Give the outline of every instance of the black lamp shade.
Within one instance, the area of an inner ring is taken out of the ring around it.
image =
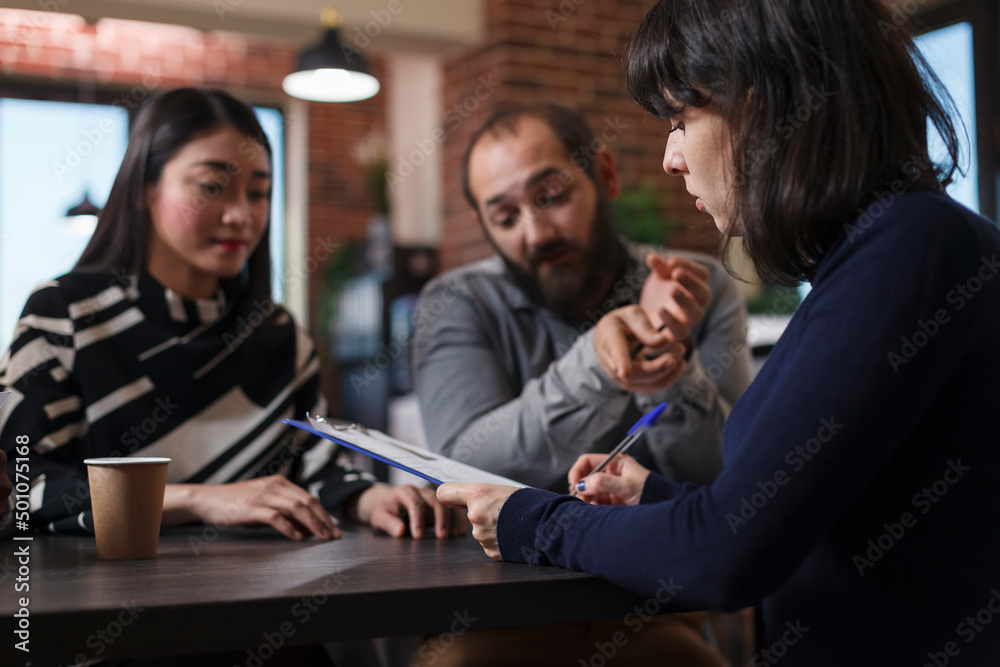
[[[83,199],[80,203],[73,206],[67,210],[66,217],[89,216],[97,217],[100,211],[90,200],[87,193],[85,193]]]
[[[341,42],[336,28],[328,28],[319,43],[304,50],[299,57],[295,71],[287,76],[282,83],[285,92],[295,97],[319,102],[342,102],[363,100],[374,96],[380,89],[379,82],[369,72],[367,62],[358,50]]]

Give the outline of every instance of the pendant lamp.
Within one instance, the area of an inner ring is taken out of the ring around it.
[[[282,85],[285,92],[291,96],[317,102],[349,102],[367,99],[378,93],[380,85],[377,79],[369,73],[367,62],[356,47],[341,43],[339,35],[340,16],[337,10],[327,8],[322,13],[322,24],[325,31],[320,42],[306,49],[300,54],[295,71],[285,77]]]

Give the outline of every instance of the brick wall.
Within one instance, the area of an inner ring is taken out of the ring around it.
[[[666,123],[650,118],[631,101],[623,83],[623,57],[627,35],[652,3],[633,0],[484,0],[485,43],[462,51],[445,61],[444,84],[444,127],[447,132],[444,157],[444,218],[441,248],[443,267],[453,267],[482,257],[491,252],[473,213],[462,198],[459,176],[461,159],[470,135],[495,105],[513,102],[547,100],[573,106],[583,111],[598,135],[609,127],[609,149],[618,157],[624,188],[652,187],[665,194],[664,216],[681,224],[670,240],[671,245],[714,252],[720,238],[710,217],[697,211],[680,178],[667,177],[660,168],[666,136]]]
[[[293,64],[296,50],[286,44],[221,32],[205,33],[185,27],[108,19],[90,25],[81,17],[69,14],[0,9],[0,66],[6,76],[39,78],[48,83],[63,83],[74,86],[81,80],[95,80],[98,86],[120,88],[143,83],[143,76],[155,75],[156,85],[148,88],[165,89],[187,85],[218,86],[233,90],[279,92],[282,78]]]
[[[202,32],[190,28],[108,19],[89,24],[77,15],[0,9],[0,82],[26,89],[36,86],[65,88],[65,99],[75,99],[80,81],[95,82],[99,96],[133,108],[152,93],[184,86],[206,86],[223,88],[249,102],[270,106],[281,105],[286,98],[280,83],[293,66],[299,47],[284,42],[221,32]],[[336,242],[365,237],[365,224],[373,212],[365,172],[355,162],[350,152],[355,143],[370,130],[385,131],[385,88],[376,98],[353,104],[309,104],[309,248],[318,248],[320,239]],[[310,319],[316,334],[325,266],[320,266],[309,275]],[[324,386],[332,404],[336,406],[335,373],[331,364],[324,364]],[[373,73],[385,83],[383,64],[373,57]],[[321,351],[327,347],[317,335]]]

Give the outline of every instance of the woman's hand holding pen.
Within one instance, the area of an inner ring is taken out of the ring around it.
[[[569,481],[574,484],[585,481],[585,488],[576,494],[591,504],[637,505],[649,471],[628,455],[619,455],[599,473],[586,478],[588,473],[598,466],[606,457],[602,454],[588,454],[580,457],[569,473]],[[437,499],[446,506],[458,509],[467,509],[468,518],[473,526],[473,537],[479,542],[488,556],[495,560],[502,560],[497,539],[497,522],[504,503],[518,488],[500,485],[447,483],[440,486],[437,491]]]
[[[590,474],[605,458],[605,454],[585,454],[580,457],[571,469],[568,476],[570,485],[574,490],[574,495],[591,504],[598,505],[638,505],[649,471],[630,456],[622,454],[616,457],[600,473]]]

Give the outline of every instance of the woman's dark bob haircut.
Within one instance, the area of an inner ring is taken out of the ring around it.
[[[134,275],[146,266],[150,221],[145,194],[146,186],[158,184],[164,166],[184,145],[221,127],[231,126],[264,148],[271,164],[271,147],[251,107],[222,90],[185,88],[171,91],[150,100],[141,108],[108,200],[99,217],[96,229],[74,270],[86,271],[115,271],[122,275]],[[248,261],[243,279],[248,281],[244,294],[256,298],[267,298],[270,293],[270,255],[266,233]]]
[[[873,201],[911,191],[942,190],[951,180],[959,161],[959,139],[946,111],[955,107],[939,83],[905,31],[898,26],[880,0],[661,0],[646,14],[633,37],[627,61],[627,85],[633,99],[652,115],[668,119],[688,106],[703,107],[713,103],[731,129],[733,197],[732,223],[742,230],[745,249],[762,280],[786,286],[810,279],[834,240]],[[937,128],[949,155],[945,165],[932,164],[928,152],[928,120]]]

